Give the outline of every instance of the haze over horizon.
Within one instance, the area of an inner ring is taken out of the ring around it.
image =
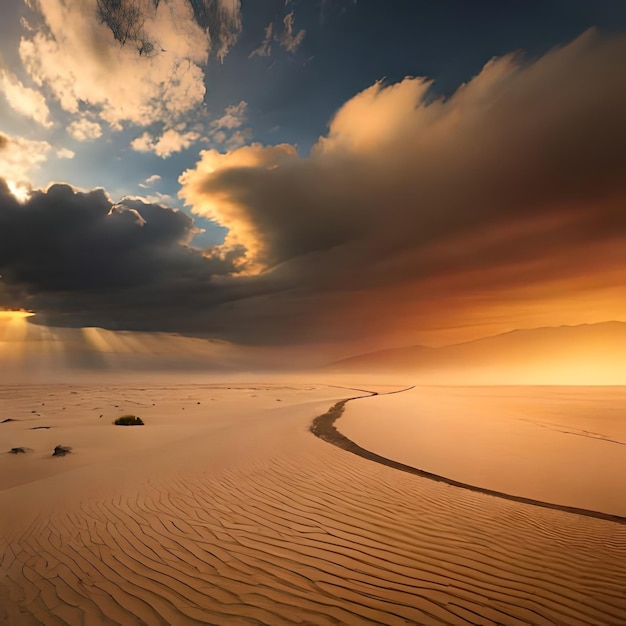
[[[93,350],[122,333],[136,333],[136,349],[153,332],[207,339],[240,355],[254,352],[259,362],[322,363],[365,352],[420,344],[450,345],[517,329],[626,321],[625,123],[626,7],[618,2],[532,2],[516,5],[453,2],[449,10],[424,2],[407,2],[390,12],[372,0],[334,0],[315,5],[294,0],[258,4],[227,0],[140,0],[115,3],[105,0],[51,0],[47,2],[3,2],[0,73],[0,308],[35,312],[25,326],[60,341],[87,337]],[[4,327],[19,334],[20,317]]]
[[[143,381],[165,377],[173,381],[177,375],[200,381],[203,375],[250,380],[259,376],[274,376],[306,375],[316,380],[321,376],[375,380],[401,381],[421,385],[464,385],[468,384],[513,385],[626,385],[626,323],[614,321],[603,323],[515,330],[469,341],[438,346],[405,346],[362,353],[342,352],[346,347],[336,346],[308,354],[299,346],[269,347],[240,345],[226,341],[169,333],[137,331],[111,331],[99,328],[55,328],[29,323],[33,316],[25,312],[0,312],[0,366],[5,371],[4,382],[68,382],[79,378],[86,381],[107,373],[125,377],[132,371]]]

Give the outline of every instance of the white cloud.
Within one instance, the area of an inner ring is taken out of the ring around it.
[[[161,176],[156,174],[146,178],[146,179],[143,183],[139,183],[139,185],[138,186],[144,189],[151,187],[161,180]]]
[[[239,104],[228,106],[225,110],[223,115],[211,122],[208,134],[207,141],[211,141],[215,144],[224,145],[227,149],[231,149],[242,146],[249,142],[252,136],[252,130],[249,128],[242,128],[247,120],[247,101],[240,101]]]
[[[13,137],[0,133],[0,171],[7,182],[12,193],[21,200],[26,199],[31,187],[30,175],[33,170],[38,169],[46,160],[51,147],[48,142],[31,140],[20,137]]]
[[[69,125],[67,129],[68,133],[75,139],[80,142],[99,138],[102,134],[102,127],[96,122],[91,121],[85,118],[80,118]]]
[[[49,119],[50,112],[43,95],[37,90],[27,87],[12,73],[5,69],[0,69],[0,91],[3,92],[8,103],[17,113],[47,128],[51,127],[52,123]]]
[[[174,202],[174,198],[171,195],[159,192],[154,193],[156,194],[147,195],[141,199],[145,201],[154,204],[159,204],[170,205]]]
[[[22,17],[20,19],[20,23],[24,30],[31,32],[35,30],[30,24],[26,18]]]
[[[98,19],[96,0],[47,0],[32,6],[44,20],[35,30],[25,32],[20,42],[19,53],[24,67],[32,79],[40,86],[46,86],[65,111],[76,114],[85,110],[117,131],[129,124],[147,127],[158,122],[172,128],[180,120],[188,121],[190,113],[202,104],[205,96],[204,68],[212,44],[218,58],[223,59],[241,31],[240,0],[211,0],[203,11],[193,11],[194,4],[186,0],[170,0],[158,3],[156,10],[154,0],[133,0],[142,12],[142,36],[153,48],[153,54],[144,53],[135,41],[121,46],[106,23]]]
[[[248,143],[252,137],[252,130],[249,128],[244,128],[236,131],[224,142],[228,149],[233,149],[241,147]]]
[[[132,141],[130,145],[133,150],[140,152],[153,152],[162,158],[166,158],[191,146],[200,137],[199,133],[192,131],[182,133],[172,129],[168,129],[157,139],[147,131]]]
[[[218,22],[213,29],[213,31],[218,31],[215,36],[211,32],[211,28],[209,25],[209,31],[212,39],[216,40],[219,44],[216,53],[217,58],[222,62],[238,38],[242,28],[241,11],[241,4],[240,0],[217,0],[217,8]]]
[[[69,149],[65,148],[61,148],[57,150],[56,154],[57,158],[62,159],[73,159],[75,156],[75,152]]]
[[[273,33],[273,24],[271,21],[265,30],[265,35],[263,40],[259,46],[250,53],[249,58],[256,56],[266,57],[271,55],[271,44]]]
[[[150,133],[146,132],[140,136],[133,140],[130,145],[132,149],[138,152],[153,152],[155,145],[154,137]]]
[[[305,37],[306,31],[302,28],[295,36],[293,33],[294,15],[292,11],[291,13],[287,14],[283,20],[284,28],[283,32],[280,37],[280,44],[288,53],[295,53]]]
[[[295,53],[305,37],[306,32],[303,28],[294,35],[293,28],[295,19],[293,11],[283,17],[283,30],[280,35],[274,31],[274,27],[273,22],[270,22],[264,31],[264,37],[261,43],[249,55],[249,59],[256,56],[265,57],[271,56],[272,50],[272,41],[277,41],[283,49],[290,53]]]
[[[242,127],[246,120],[247,102],[242,100],[236,105],[232,105],[227,107],[223,116],[211,122],[211,127],[215,129],[226,129],[231,130]]]

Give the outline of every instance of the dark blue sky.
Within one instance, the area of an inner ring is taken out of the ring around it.
[[[212,60],[207,73],[209,108],[219,109],[241,99],[247,100],[255,138],[264,142],[284,141],[295,144],[305,153],[325,129],[334,112],[352,96],[381,79],[393,83],[407,76],[426,76],[435,80],[434,91],[447,94],[478,73],[491,58],[519,50],[532,58],[557,45],[566,43],[594,25],[605,32],[626,28],[626,1],[557,0],[491,1],[444,0],[440,1],[409,0],[385,2],[374,0],[344,0],[321,2],[292,1],[286,9],[282,0],[260,3],[242,2],[244,28],[239,41],[222,64]],[[277,46],[270,57],[247,58],[263,37],[263,30],[271,20],[278,26],[287,9],[294,12],[296,29],[305,28],[306,36],[295,54],[291,56]]]
[[[41,87],[19,52],[21,38],[32,39],[34,34],[51,35],[47,25],[54,17],[56,0],[34,12],[15,0],[0,0],[4,18],[0,26],[0,59],[28,88],[38,90],[46,99],[52,122],[45,130],[11,108],[7,100],[0,98],[0,131],[52,145],[45,164],[31,172],[33,183],[42,186],[53,180],[63,180],[85,188],[105,187],[115,200],[127,194],[160,194],[163,201],[184,208],[177,196],[179,174],[196,164],[201,149],[214,148],[224,152],[234,146],[216,143],[210,135],[211,123],[222,116],[226,108],[244,101],[247,105],[241,127],[246,131],[237,144],[256,142],[267,144],[290,143],[304,156],[327,129],[332,116],[345,102],[377,81],[396,82],[407,76],[423,76],[434,80],[433,94],[450,94],[462,83],[474,77],[491,58],[522,50],[530,61],[555,46],[566,44],[589,28],[596,27],[605,33],[626,28],[626,2],[619,0],[390,0],[243,0],[237,14],[241,27],[221,62],[215,53],[219,42],[214,41],[208,64],[197,64],[206,88],[203,107],[190,108],[174,121],[157,119],[139,124],[125,121],[116,129],[102,112],[101,100],[79,101],[74,112],[53,91],[60,83],[58,76],[45,77]],[[133,150],[131,143],[148,130],[156,141],[168,124],[177,128],[182,125],[198,133],[190,144],[166,156]],[[100,123],[103,134],[93,139],[77,141],[67,133],[70,123],[82,117]],[[77,19],[64,25],[56,35],[64,53],[75,59],[71,27],[83,28],[78,20],[84,4],[70,0]],[[207,246],[221,240],[226,231],[198,216],[198,225],[207,231],[194,242]],[[292,36],[304,30],[303,38],[289,50],[281,42],[285,17],[292,14]],[[85,54],[82,79],[88,84],[102,70],[96,66],[99,52],[94,47],[92,58]],[[251,55],[263,41],[269,23],[273,28],[270,55]],[[114,74],[104,73],[95,88],[118,88]],[[52,149],[69,148],[77,157],[71,160],[50,158]],[[148,61],[133,75],[123,77],[140,86]],[[113,93],[108,106],[123,105],[126,95]],[[162,178],[147,191],[140,183],[155,175]],[[68,71],[68,85],[81,81]],[[162,60],[173,52],[167,50]]]

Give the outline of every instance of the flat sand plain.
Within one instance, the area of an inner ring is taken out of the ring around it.
[[[410,475],[356,456],[318,439],[309,431],[312,420],[337,401],[362,392],[303,381],[284,383],[133,385],[55,385],[0,387],[0,423],[0,446],[0,623],[5,624],[520,624],[626,624],[626,526],[496,498]],[[144,427],[115,427],[110,422],[126,412],[141,416]],[[346,416],[353,419],[371,402],[391,400],[390,396],[350,402]],[[73,448],[69,455],[53,459],[52,450],[58,444]],[[23,454],[4,453],[15,446],[31,449]]]
[[[599,387],[565,386],[435,387],[419,386],[403,393],[377,396],[349,403],[336,425],[339,431],[364,448],[401,463],[455,480],[522,497],[626,517],[626,387],[618,386]]]

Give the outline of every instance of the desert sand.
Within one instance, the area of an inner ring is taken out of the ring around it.
[[[626,622],[626,525],[523,504],[446,485],[375,463],[325,442],[310,432],[311,422],[341,399],[366,394],[356,380],[352,389],[294,380],[268,383],[47,385],[0,387],[0,423],[0,448],[0,622],[4,624],[555,624],[622,624]],[[378,450],[394,454],[387,433],[393,429],[394,410],[399,423],[407,418],[398,394],[350,402],[338,426],[373,434]],[[460,444],[478,445],[490,428],[478,425],[473,441],[454,431],[455,444],[443,449],[442,471],[452,470]],[[117,428],[111,421],[126,412],[141,416],[146,426]],[[58,444],[73,448],[64,458],[50,456]],[[599,468],[593,479],[598,491],[604,490],[604,479]],[[458,395],[450,403],[466,407],[472,417],[480,418]],[[417,447],[410,461],[430,462]],[[371,425],[384,409],[384,427]],[[4,453],[15,446],[30,450],[21,454]],[[578,459],[570,459],[569,469],[575,473]],[[433,414],[423,422],[435,429]],[[530,423],[536,432],[553,432]],[[589,445],[590,438],[569,436]],[[369,386],[366,391],[392,390]]]
[[[626,517],[626,431],[626,387],[561,386],[459,387],[431,387],[421,386],[400,394],[382,395],[349,403],[336,425],[339,431],[359,445],[386,458],[454,480],[526,498]]]

